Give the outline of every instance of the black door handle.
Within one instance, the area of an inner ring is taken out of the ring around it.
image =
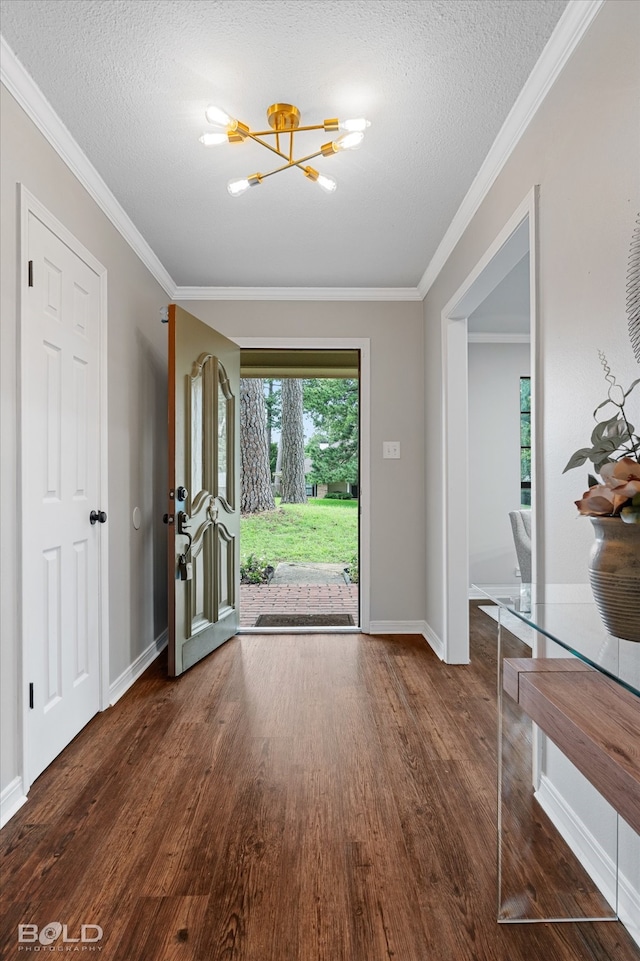
[[[184,511],[180,511],[177,516],[178,524],[177,523],[178,533],[187,537],[188,539],[188,545],[184,553],[184,556],[190,552],[192,543],[192,537],[188,530],[191,517]]]
[[[106,522],[107,518],[107,513],[101,510],[99,511],[92,510],[90,514],[90,521],[91,525],[95,525],[98,522],[102,524]]]

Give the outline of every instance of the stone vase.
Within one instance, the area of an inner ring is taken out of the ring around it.
[[[608,632],[615,637],[640,643],[640,524],[626,524],[618,517],[591,517],[596,539],[590,557],[589,572],[592,591],[599,613]]]

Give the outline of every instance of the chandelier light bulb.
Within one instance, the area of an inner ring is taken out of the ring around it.
[[[347,119],[339,123],[339,129],[349,132],[364,132],[365,129],[371,125],[369,121],[364,118]]]
[[[325,175],[319,174],[315,182],[326,192],[330,194],[334,192],[337,187],[337,183],[332,177]]]
[[[249,180],[245,178],[245,179],[230,180],[227,186],[227,190],[232,197],[237,197],[244,193],[250,186]]]
[[[315,183],[328,193],[332,193],[336,189],[337,185],[336,181],[332,177],[320,174],[316,169],[310,166],[302,167],[305,176]]]
[[[228,127],[233,126],[236,121],[222,109],[214,105],[209,105],[205,112],[206,119],[210,123],[217,126]]]
[[[227,133],[215,133],[205,132],[199,139],[202,144],[209,146],[218,145],[224,143],[228,143],[228,137]]]
[[[361,143],[364,138],[364,133],[361,131],[353,131],[343,135],[333,142],[335,150],[340,151],[350,149],[356,149]]]
[[[228,191],[232,197],[241,195],[243,193],[249,188],[261,183],[263,178],[262,174],[258,173],[255,173],[246,178],[230,181],[227,186]]]

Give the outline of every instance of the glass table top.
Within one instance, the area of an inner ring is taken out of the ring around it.
[[[576,585],[552,585],[546,587],[545,595],[554,598],[554,603],[536,601],[536,587],[517,583],[513,587],[513,591],[495,592],[489,587],[478,584],[473,586],[504,610],[511,612],[538,633],[538,646],[543,638],[549,639],[561,649],[574,655],[600,672],[612,678],[634,693],[640,695],[640,643],[614,637],[607,632],[601,620],[595,602],[573,601],[573,597],[584,597],[586,592],[576,589]],[[534,652],[534,656],[553,656],[553,651],[544,650],[545,645],[543,640],[541,650]]]

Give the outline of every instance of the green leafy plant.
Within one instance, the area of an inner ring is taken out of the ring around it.
[[[563,473],[591,461],[602,481],[589,474],[589,488],[575,504],[581,514],[592,516],[621,516],[626,523],[640,523],[640,438],[635,432],[635,427],[628,419],[625,405],[628,398],[640,380],[635,379],[626,391],[617,382],[610,369],[604,354],[598,351],[609,387],[607,399],[597,406],[593,415],[597,422],[591,436],[591,447],[580,449],[574,453],[565,467]],[[605,420],[597,421],[598,411],[612,404],[616,409],[615,415]]]
[[[350,500],[354,499],[352,494],[347,492],[327,492],[324,497],[324,499],[343,500]]]
[[[266,562],[264,558],[258,557],[253,554],[249,554],[247,558],[241,561],[240,568],[241,583],[246,584],[259,584],[268,583],[272,574],[274,573],[274,567]]]
[[[359,583],[359,560],[357,552],[351,559],[346,569],[349,576],[350,581],[355,584]]]

